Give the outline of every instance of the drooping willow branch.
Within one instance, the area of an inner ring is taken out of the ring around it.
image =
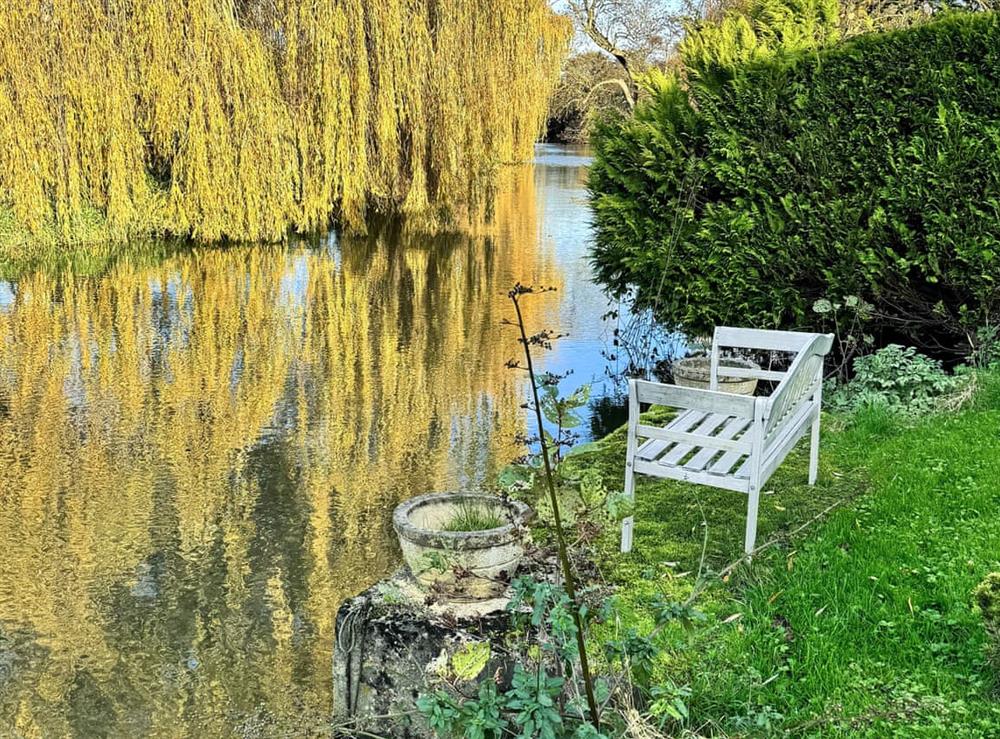
[[[112,240],[124,240],[138,233],[165,232],[208,240],[280,240],[291,227],[302,231],[325,227],[332,219],[361,229],[369,209],[431,221],[442,212],[454,217],[473,214],[490,196],[499,164],[526,160],[546,118],[548,99],[568,46],[570,25],[542,0],[444,0],[434,3],[378,0],[21,0],[0,6],[0,217],[11,217],[27,234],[54,234],[60,243],[84,239],[101,223]]]

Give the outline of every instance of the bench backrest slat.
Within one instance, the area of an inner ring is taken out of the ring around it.
[[[808,342],[798,354],[789,369],[786,377],[768,399],[765,409],[764,430],[766,440],[777,427],[783,419],[796,410],[800,404],[811,397],[822,382],[824,358],[832,346],[833,335],[811,334]]]
[[[698,408],[707,412],[723,413],[748,418],[753,418],[755,399],[749,396],[733,395],[722,395],[709,391],[671,385],[665,387],[659,383],[639,380],[635,380],[631,382],[635,389],[637,402],[675,407],[680,403],[682,407]]]
[[[727,327],[716,327],[713,342],[713,347],[724,347],[773,351],[799,352],[818,334],[810,333]]]
[[[710,389],[718,389],[721,349],[726,348],[799,353],[816,334],[770,330],[727,327],[717,327],[714,332],[710,364]],[[723,367],[721,374],[727,377],[742,377],[781,382],[788,373],[762,369],[742,369]]]

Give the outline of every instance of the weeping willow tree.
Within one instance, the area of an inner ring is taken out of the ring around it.
[[[474,212],[490,195],[498,166],[526,158],[545,120],[547,101],[568,43],[569,25],[542,0],[103,0],[23,0],[0,8],[0,228],[29,240],[45,235],[64,244],[96,232],[115,241],[150,231],[192,236],[200,240],[278,240],[291,228],[306,231],[337,221],[359,229],[371,210],[437,221]]]

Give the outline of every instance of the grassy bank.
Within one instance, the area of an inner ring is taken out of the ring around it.
[[[119,243],[115,241],[102,215],[97,210],[88,210],[86,218],[79,221],[71,239],[66,239],[54,223],[48,223],[40,233],[32,233],[19,225],[11,210],[0,205],[0,280],[16,280],[29,273],[41,271],[51,274],[69,271],[78,276],[102,274],[121,261],[127,261],[135,265],[154,264],[179,250],[191,246],[188,240],[163,236],[153,232],[145,236],[136,236],[127,243]]]
[[[606,577],[619,585],[614,617],[598,640],[620,638],[631,630],[656,646],[650,682],[681,714],[663,722],[663,732],[758,736],[1000,736],[1000,702],[996,701],[996,683],[983,658],[985,631],[971,604],[970,592],[987,573],[1000,567],[1000,376],[981,376],[977,396],[963,409],[907,423],[885,412],[867,411],[850,418],[826,417],[820,481],[814,489],[806,485],[807,450],[799,448],[771,480],[761,506],[760,542],[773,542],[750,566],[737,567],[725,578],[717,576],[740,556],[745,499],[738,494],[645,479],[637,491],[636,550],[626,558],[616,554],[609,536],[602,555]],[[625,437],[618,432],[570,457],[575,467],[599,470],[607,485],[619,488]],[[691,630],[676,624],[654,631],[651,605],[658,596],[675,602],[693,598],[708,618]]]

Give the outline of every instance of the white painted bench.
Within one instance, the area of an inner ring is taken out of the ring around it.
[[[636,473],[689,482],[748,494],[744,549],[751,554],[755,545],[759,498],[762,487],[811,425],[810,485],[815,483],[818,467],[821,400],[824,358],[832,346],[833,335],[720,327],[715,330],[711,356],[709,391],[638,380],[630,380],[625,483],[625,497],[633,499]],[[796,354],[786,372],[723,367],[723,376],[775,381],[779,383],[769,397],[742,396],[718,391],[720,350],[724,348],[787,352]],[[640,404],[654,404],[678,409],[677,414],[663,427],[640,423]],[[621,550],[628,553],[632,548],[633,517],[623,520]]]

